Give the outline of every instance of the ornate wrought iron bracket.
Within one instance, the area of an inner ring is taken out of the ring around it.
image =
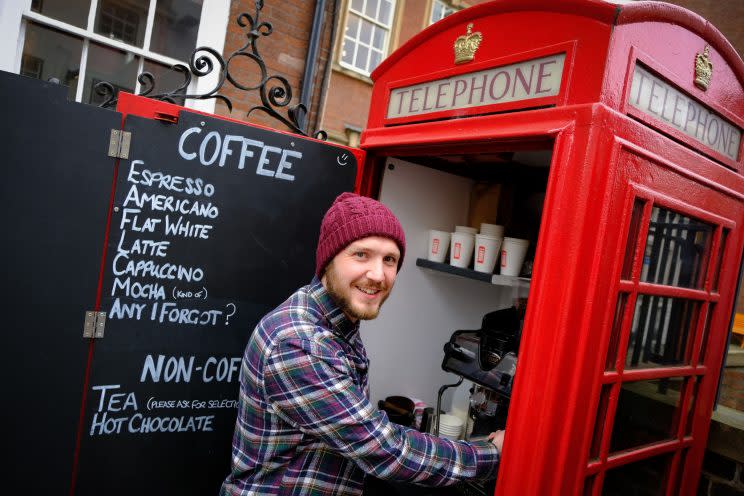
[[[196,47],[189,60],[189,65],[177,64],[171,68],[184,76],[184,82],[176,89],[152,95],[155,85],[155,77],[150,72],[143,72],[137,78],[141,87],[138,95],[175,104],[180,99],[216,99],[222,101],[232,113],[232,101],[226,95],[218,94],[227,80],[235,87],[246,92],[257,90],[262,104],[252,107],[245,116],[249,116],[255,111],[261,111],[278,120],[296,133],[307,136],[307,132],[301,128],[300,119],[307,114],[307,108],[302,103],[290,106],[292,98],[292,89],[287,79],[278,75],[269,76],[266,65],[257,48],[257,41],[262,36],[269,36],[274,31],[270,22],[259,22],[260,13],[264,5],[264,0],[255,0],[255,16],[242,12],[237,19],[237,24],[246,31],[247,42],[244,46],[233,53],[226,60],[214,49],[207,47]],[[230,71],[230,65],[236,58],[246,58],[256,65],[260,79],[256,85],[245,85],[238,81]],[[216,68],[219,64],[219,80],[212,89],[203,94],[188,94],[187,90],[192,80],[192,74],[197,77],[204,77],[211,74]],[[117,103],[115,87],[109,82],[102,82],[95,85],[94,90],[106,100],[98,106],[109,108]],[[327,140],[327,134],[320,129],[314,135],[317,139]],[[283,116],[278,111],[287,106],[287,117]]]

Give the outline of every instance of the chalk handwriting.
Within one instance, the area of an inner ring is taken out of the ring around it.
[[[197,372],[201,381],[205,383],[220,382],[234,382],[238,376],[242,357],[217,357],[211,356],[198,365],[195,361],[195,357],[170,356],[160,355],[154,356],[148,354],[145,358],[139,382],[176,382],[183,382],[187,383],[191,381],[193,372]]]
[[[166,190],[180,192],[196,196],[212,197],[215,191],[215,187],[211,183],[206,183],[203,179],[169,175],[147,169],[137,169],[138,166],[144,165],[144,161],[140,160],[133,160],[131,163],[127,181],[134,184]]]

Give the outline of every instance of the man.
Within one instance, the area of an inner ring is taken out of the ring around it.
[[[369,400],[367,373],[369,363],[359,333],[359,321],[376,317],[390,293],[405,253],[405,235],[397,218],[381,202],[346,192],[337,197],[322,221],[316,257],[315,278],[260,321],[248,343],[241,368],[239,409],[232,449],[232,471],[223,483],[221,495],[361,495],[365,475],[432,486],[447,485],[466,478],[495,476],[504,432],[491,434],[492,440],[470,443],[439,438],[391,423],[384,412],[376,411]]]

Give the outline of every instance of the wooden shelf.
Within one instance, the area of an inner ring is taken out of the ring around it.
[[[420,267],[451,275],[463,277],[501,286],[518,287],[529,287],[531,279],[520,277],[478,272],[474,270],[455,267],[449,264],[434,262],[427,259],[419,258],[416,261],[416,265]]]

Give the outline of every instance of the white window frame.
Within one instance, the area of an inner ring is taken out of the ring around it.
[[[428,25],[431,25],[446,17],[460,10],[457,8],[441,0],[431,0],[431,6],[429,14],[429,20]],[[445,15],[434,20],[434,9],[437,4],[441,6],[443,13],[450,12],[450,14]]]
[[[94,32],[94,26],[99,0],[92,0],[88,17],[87,25],[85,29],[51,18],[31,10],[32,0],[0,0],[0,28],[18,42],[0,44],[0,69],[16,73],[20,73],[26,26],[30,22],[55,29],[82,39],[79,81],[85,81],[87,53],[91,41],[107,47],[131,53],[139,58],[138,74],[142,73],[145,59],[168,66],[179,64],[188,65],[189,61],[177,59],[150,51],[149,47],[154,22],[155,8],[157,0],[150,0],[144,40],[142,48],[103,36]],[[204,0],[196,43],[196,47],[207,46],[214,49],[219,53],[223,53],[230,8],[230,0]],[[214,72],[208,76],[194,79],[188,89],[190,93],[205,93],[213,88],[219,82],[219,75]],[[215,108],[215,99],[208,100],[188,100],[185,106],[203,111],[213,113]],[[81,101],[84,88],[82,84],[78,84],[75,101]],[[135,92],[140,91],[140,83],[135,81]]]
[[[352,0],[347,0],[347,5],[343,31],[341,36],[340,45],[338,53],[338,61],[340,66],[368,77],[372,72],[361,69],[353,64],[343,61],[343,55],[344,43],[347,38],[354,41],[354,53],[352,57],[352,62],[356,57],[356,53],[359,45],[363,45],[370,51],[377,51],[377,49],[361,41],[357,33],[355,37],[347,36],[346,33],[350,15],[354,15],[360,18],[360,20],[365,20],[380,28],[386,32],[383,44],[381,62],[388,54],[393,29],[395,21],[396,5],[396,0],[389,0],[391,4],[391,8],[389,22],[387,26],[376,19],[370,17],[363,13],[352,9]],[[364,0],[362,9],[364,11],[368,0]],[[361,31],[361,22],[358,30]],[[374,32],[371,37],[374,38]]]

